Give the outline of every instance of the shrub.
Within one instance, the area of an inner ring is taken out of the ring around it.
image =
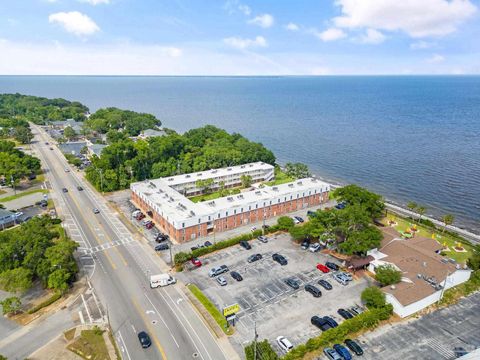
[[[382,265],[377,267],[375,271],[375,279],[379,282],[384,286],[385,286],[398,283],[401,279],[402,275],[402,273],[390,264],[386,264],[388,265]]]
[[[256,343],[256,349],[257,359],[268,360],[275,360],[280,359],[276,353],[273,349],[270,344],[267,340],[265,340]],[[255,352],[254,347],[255,343],[251,343],[244,348],[246,360],[254,360],[255,358],[254,356]]]
[[[385,295],[378,287],[374,286],[370,286],[362,291],[361,296],[362,301],[366,304],[368,308],[380,308],[385,306],[386,304]]]
[[[294,226],[294,220],[290,217],[286,216],[282,216],[278,218],[277,223],[278,228],[282,230],[288,230],[292,227]]]
[[[39,304],[35,306],[29,310],[28,311],[29,314],[32,314],[38,311],[43,308],[48,306],[56,301],[61,298],[62,294],[59,292],[55,292],[50,298]]]

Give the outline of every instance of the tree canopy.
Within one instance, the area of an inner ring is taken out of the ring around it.
[[[288,162],[285,166],[285,173],[290,177],[292,177],[297,179],[306,178],[311,176],[308,166],[302,163],[292,163]]]
[[[377,267],[375,270],[375,279],[384,286],[386,286],[398,283],[401,281],[402,273],[394,267],[392,265],[386,264],[387,265],[382,265]]]
[[[258,161],[274,164],[275,160],[274,154],[259,143],[252,142],[238,134],[230,134],[221,129],[209,125],[201,128],[191,130],[182,135],[170,131],[167,135],[134,142],[130,139],[121,139],[112,143],[103,150],[101,156],[92,158],[92,165],[87,168],[86,172],[88,180],[100,190],[101,176],[103,176],[104,191],[112,191],[125,188],[133,181],[139,181],[149,178],[165,177],[181,173],[188,173]]]
[[[380,195],[376,194],[358,186],[359,185],[352,184],[334,190],[333,195],[338,201],[343,201],[350,205],[359,205],[363,207],[368,215],[373,219],[377,218],[382,217],[384,212],[385,206],[383,199]]]
[[[161,126],[161,121],[157,119],[154,115],[145,113],[140,113],[128,110],[122,110],[111,106],[110,108],[100,109],[90,116],[88,120],[85,121],[85,126],[94,131],[105,134],[112,130],[116,131],[121,130],[129,136],[135,136],[139,135],[141,131],[148,129],[154,129],[157,127]]]
[[[73,281],[78,270],[73,254],[78,244],[62,237],[57,226],[58,222],[47,217],[36,217],[16,228],[0,233],[0,285],[4,290],[14,292],[27,290],[37,278],[44,285],[42,286],[62,291]]]
[[[4,176],[7,182],[9,182],[13,176],[14,182],[33,173],[37,173],[40,169],[41,165],[39,159],[30,155],[28,155],[17,149],[15,149],[15,143],[11,141],[0,140],[0,175]]]
[[[372,308],[381,308],[385,306],[386,304],[386,300],[385,295],[378,287],[374,286],[371,286],[366,288],[362,291],[361,296],[362,301],[366,304],[367,307]]]

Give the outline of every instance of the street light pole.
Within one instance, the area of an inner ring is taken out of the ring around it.
[[[263,209],[263,219],[262,234],[264,237],[265,233],[265,221],[266,215],[265,206]]]

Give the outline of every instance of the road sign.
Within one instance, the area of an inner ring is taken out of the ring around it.
[[[223,315],[226,317],[230,315],[234,314],[240,311],[240,307],[239,304],[234,304],[223,308]]]

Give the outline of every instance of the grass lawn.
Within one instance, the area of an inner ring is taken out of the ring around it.
[[[18,193],[15,195],[8,196],[6,197],[0,198],[0,202],[6,202],[14,200],[22,197],[25,196],[36,193],[44,193],[44,194],[49,192],[49,190],[45,189],[36,189],[34,190],[30,190],[19,193]]]
[[[417,225],[418,230],[417,234],[424,237],[431,238],[433,233],[435,234],[435,238],[441,245],[446,244],[451,250],[446,252],[445,251],[446,257],[455,259],[459,263],[464,264],[471,255],[471,247],[467,245],[463,244],[461,245],[465,248],[466,252],[457,252],[453,249],[456,245],[459,240],[447,234],[444,234],[440,231],[433,231],[433,230],[421,225]],[[397,231],[401,232],[413,226],[414,222],[409,219],[403,218],[389,212],[388,216],[388,220],[384,219],[385,224],[389,220],[393,220],[397,222],[398,225],[394,227]]]
[[[234,195],[236,195],[232,193],[236,190],[240,190],[240,188],[234,188],[230,189],[225,189],[222,196],[220,191],[213,192],[209,194],[198,195],[193,197],[189,198],[191,201],[195,203],[200,202],[213,200],[222,197]]]
[[[289,176],[285,173],[279,169],[275,169],[275,180],[269,181],[270,182],[266,182],[263,184],[270,186],[280,185],[286,183],[294,181],[295,179]]]
[[[227,321],[223,315],[216,307],[202,292],[197,286],[193,284],[186,285],[193,294],[202,304],[215,320],[225,333],[228,335],[233,334],[229,326],[227,329]]]
[[[92,360],[108,360],[110,359],[106,345],[103,336],[100,331],[96,330],[83,330],[80,337],[74,342],[68,346],[68,349],[81,357],[85,359]]]

